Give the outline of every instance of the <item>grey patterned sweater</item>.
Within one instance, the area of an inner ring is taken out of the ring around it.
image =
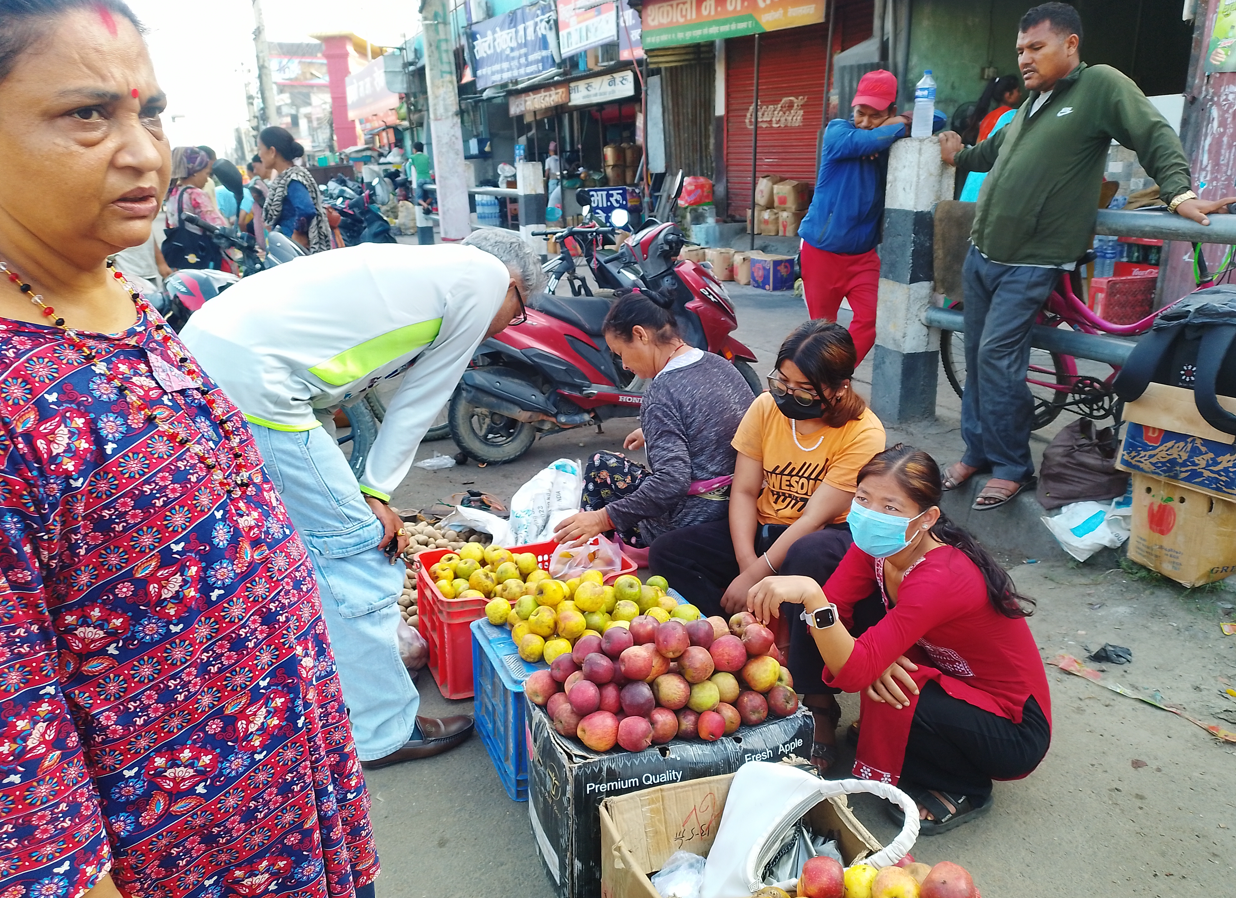
[[[640,412],[651,476],[644,479],[634,494],[605,505],[611,520],[618,531],[640,524],[642,536],[648,540],[670,530],[720,519],[728,514],[728,502],[687,495],[690,483],[733,474],[737,452],[730,444],[743,417],[754,398],[748,384],[732,364],[717,355],[707,354],[692,364],[660,373],[646,388]]]

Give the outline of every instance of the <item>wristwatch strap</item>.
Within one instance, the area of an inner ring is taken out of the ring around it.
[[[1168,206],[1169,212],[1175,213],[1180,205],[1186,201],[1199,199],[1193,191],[1189,190],[1174,197],[1170,202]]]

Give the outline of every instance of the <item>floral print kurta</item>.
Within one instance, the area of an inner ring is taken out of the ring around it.
[[[377,875],[365,787],[352,743],[309,558],[269,481],[240,414],[208,380],[213,399],[235,425],[252,482],[227,495],[238,461],[199,392],[179,371],[176,357],[189,355],[168,329],[170,352],[154,331],[163,321],[143,302],[137,324],[122,336],[82,335],[99,356],[92,364],[55,328],[0,319],[0,898],[78,898],[108,870],[124,893],[144,897],[348,896]],[[104,375],[110,368],[165,424],[154,427]],[[179,432],[218,459],[214,474],[175,435]]]

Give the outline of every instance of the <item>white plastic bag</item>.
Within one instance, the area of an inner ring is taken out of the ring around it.
[[[601,534],[588,542],[575,545],[563,545],[553,552],[549,565],[549,572],[553,578],[564,581],[578,577],[588,570],[598,570],[606,577],[617,574],[621,570],[623,559],[618,545]]]
[[[662,898],[699,898],[706,860],[702,857],[686,851],[679,850],[673,853],[666,861],[660,872],[651,877],[651,883]]]
[[[439,528],[459,531],[470,528],[476,531],[490,534],[494,545],[505,547],[521,545],[514,540],[509,523],[504,519],[490,512],[459,504],[452,513],[439,522]]]
[[[1118,548],[1129,538],[1131,509],[1119,499],[1113,502],[1103,503],[1091,501],[1078,502],[1065,506],[1054,516],[1043,516],[1042,521],[1065,550],[1077,560],[1084,561],[1104,547]]]
[[[416,467],[428,470],[438,470],[451,468],[455,466],[456,462],[452,456],[443,455],[435,451],[432,457],[420,460],[414,463]]]
[[[579,511],[583,484],[582,467],[580,462],[567,459],[559,459],[535,475],[517,490],[511,501],[510,527],[513,540],[509,545],[524,545],[551,540],[556,524]]]

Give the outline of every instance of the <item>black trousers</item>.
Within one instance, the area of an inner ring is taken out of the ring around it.
[[[993,779],[1007,780],[1019,778],[1033,771],[1044,758],[1050,743],[1050,729],[1043,711],[1032,696],[1023,709],[1022,723],[1018,724],[950,696],[938,683],[931,681],[921,690],[913,718],[901,775],[901,788],[916,787],[984,800],[991,795]]]
[[[699,608],[704,615],[729,617],[720,606],[721,599],[731,582],[741,573],[732,542],[728,521],[724,519],[664,533],[654,541],[650,549],[649,566],[652,573],[665,577],[671,586]],[[833,525],[804,536],[792,545],[779,570],[779,574],[809,576],[824,585],[853,542],[847,524]],[[790,648],[787,666],[794,680],[796,689],[807,696],[837,692],[822,684],[823,661],[806,625],[800,618],[797,606],[782,609],[790,618]],[[883,605],[877,592],[873,608],[869,599],[855,607],[856,631],[862,632],[883,614]],[[757,529],[756,552],[764,552],[786,528],[770,526]]]

